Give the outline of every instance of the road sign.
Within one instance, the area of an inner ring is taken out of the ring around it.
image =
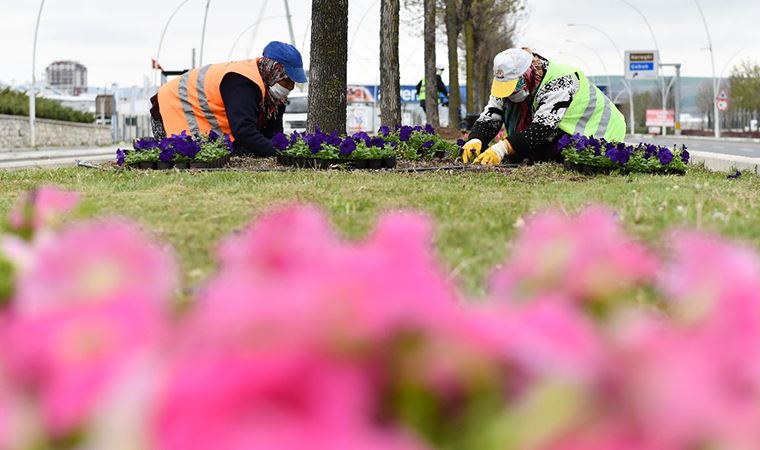
[[[646,126],[651,127],[675,127],[675,112],[672,110],[663,110],[648,109],[646,112]]]
[[[625,78],[629,80],[646,79],[646,80],[657,79],[659,75],[659,55],[657,51],[625,51]]]
[[[717,98],[719,100],[727,100],[728,98],[726,91],[724,89],[722,90],[721,90]]]
[[[728,101],[726,100],[718,100],[717,105],[718,110],[722,112],[723,112],[727,111],[728,107]]]

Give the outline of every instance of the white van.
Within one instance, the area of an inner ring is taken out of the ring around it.
[[[305,132],[307,124],[308,101],[308,97],[306,93],[294,92],[288,96],[288,103],[283,118],[283,128],[285,133],[291,133],[294,131]]]

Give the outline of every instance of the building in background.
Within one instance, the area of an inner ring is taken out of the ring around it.
[[[47,66],[46,71],[46,77],[48,85],[63,91],[70,95],[76,96],[87,92],[87,68],[83,65],[75,61],[56,61]]]

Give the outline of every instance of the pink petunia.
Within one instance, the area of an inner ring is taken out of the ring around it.
[[[517,238],[509,261],[496,273],[492,283],[494,295],[500,298],[521,301],[546,294],[557,294],[579,303],[608,301],[638,284],[651,281],[658,269],[658,262],[647,250],[629,239],[609,211],[599,208],[589,208],[575,217],[568,217],[558,212],[542,213],[530,219],[522,232]]]
[[[14,303],[16,308],[23,314],[34,314],[70,308],[78,306],[122,301],[142,304],[149,308],[163,311],[169,307],[168,301],[176,284],[176,271],[172,255],[165,249],[149,241],[132,225],[114,220],[85,222],[69,227],[56,237],[44,240],[35,247],[31,264],[19,275]]]
[[[64,214],[76,207],[80,201],[80,196],[78,193],[61,190],[55,187],[49,186],[43,186],[29,192],[24,195],[17,203],[10,212],[9,219],[10,224],[13,228],[18,230],[28,228],[35,230],[39,229],[44,226],[50,225]]]

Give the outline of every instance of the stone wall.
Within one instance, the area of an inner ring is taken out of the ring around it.
[[[77,123],[43,119],[37,119],[35,123],[36,135],[36,146],[41,147],[83,147],[107,145],[112,144],[112,135],[110,126]],[[0,115],[0,148],[29,148],[29,118],[24,116],[18,116]]]

